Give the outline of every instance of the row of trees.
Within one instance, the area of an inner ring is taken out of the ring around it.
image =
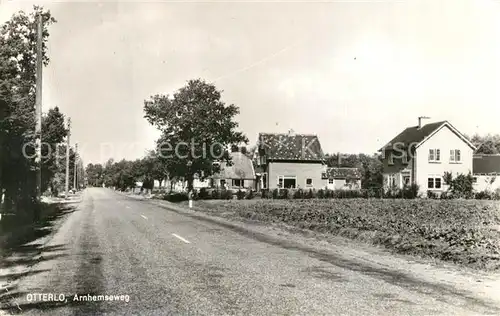
[[[33,215],[37,218],[36,179],[37,164],[35,160],[35,124],[36,62],[37,16],[41,15],[44,22],[43,35],[43,63],[46,67],[49,62],[46,45],[49,37],[48,27],[56,22],[49,12],[40,7],[35,6],[31,13],[19,12],[0,27],[0,211],[7,213],[14,213],[20,215]],[[64,115],[56,106],[43,115],[42,122],[42,187],[43,191],[50,189],[56,192],[61,189],[61,183],[64,179],[66,161],[62,158],[66,150],[65,146],[61,145],[68,133],[64,123]],[[74,168],[75,155],[72,151],[72,168]]]
[[[116,161],[109,159],[104,166],[101,164],[88,164],[85,171],[88,183],[88,185],[98,187],[102,186],[113,187],[123,190],[130,188],[135,187],[136,182],[142,182],[145,189],[152,189],[155,180],[161,182],[167,178],[168,172],[154,151],[151,151],[146,157],[132,161],[126,160]]]

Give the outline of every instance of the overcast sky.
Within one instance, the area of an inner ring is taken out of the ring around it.
[[[51,63],[44,71],[43,110],[57,105],[74,120],[72,141],[79,143],[86,163],[104,161],[111,155],[116,159],[141,157],[147,148],[152,148],[158,135],[143,117],[143,100],[156,93],[172,93],[190,79],[203,78],[224,90],[223,99],[240,107],[239,125],[254,145],[258,132],[285,132],[292,127],[297,133],[317,134],[325,152],[373,153],[406,127],[416,125],[418,115],[430,116],[432,121],[448,120],[463,133],[500,133],[500,2],[494,1],[470,0],[431,1],[370,1],[242,3],[174,2],[43,2],[59,22],[52,26],[49,47]],[[0,0],[0,22],[4,21],[19,9],[30,10],[33,2]],[[109,144],[115,145],[112,154]]]

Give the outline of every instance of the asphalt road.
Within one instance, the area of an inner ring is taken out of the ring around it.
[[[212,223],[204,221],[121,195],[107,189],[96,188],[86,190],[79,208],[69,215],[48,244],[44,245],[43,257],[10,292],[11,301],[20,313],[30,315],[314,315],[457,315],[500,314],[500,309],[480,301],[469,300],[456,294],[436,295],[436,289],[426,285],[389,279],[373,271],[363,271],[340,256],[335,258],[325,257],[275,242],[271,242]],[[97,295],[128,296],[128,301],[89,302],[74,300],[75,295]],[[66,297],[64,302],[42,302],[33,293],[52,293],[57,298]]]

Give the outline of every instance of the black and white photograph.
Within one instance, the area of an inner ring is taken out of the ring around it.
[[[0,0],[0,316],[9,315],[305,315],[359,316],[500,315],[500,0],[332,0],[328,1],[116,0]]]

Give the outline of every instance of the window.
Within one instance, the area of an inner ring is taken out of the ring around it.
[[[306,186],[308,187],[312,186],[313,182],[311,178],[307,178],[306,181]]]
[[[439,162],[440,160],[440,149],[429,149],[429,162]]]
[[[406,186],[410,185],[410,176],[403,176],[403,182],[405,186],[406,184]]]
[[[450,162],[460,162],[461,160],[461,155],[460,150],[456,149],[454,150],[450,150]]]
[[[232,182],[232,186],[235,187],[244,187],[244,180],[240,179],[233,179]]]
[[[278,187],[281,188],[296,188],[296,177],[294,176],[278,176]]]
[[[396,176],[393,174],[389,174],[388,177],[388,186],[393,187],[397,186],[396,185]]]
[[[334,184],[334,179],[328,179],[328,183],[330,184]]]
[[[441,189],[442,187],[442,181],[440,177],[429,177],[428,180],[428,189]]]
[[[225,187],[226,184],[226,180],[225,179],[221,179],[220,181],[220,185],[221,187]]]
[[[477,177],[473,177],[473,183],[477,183]]]

